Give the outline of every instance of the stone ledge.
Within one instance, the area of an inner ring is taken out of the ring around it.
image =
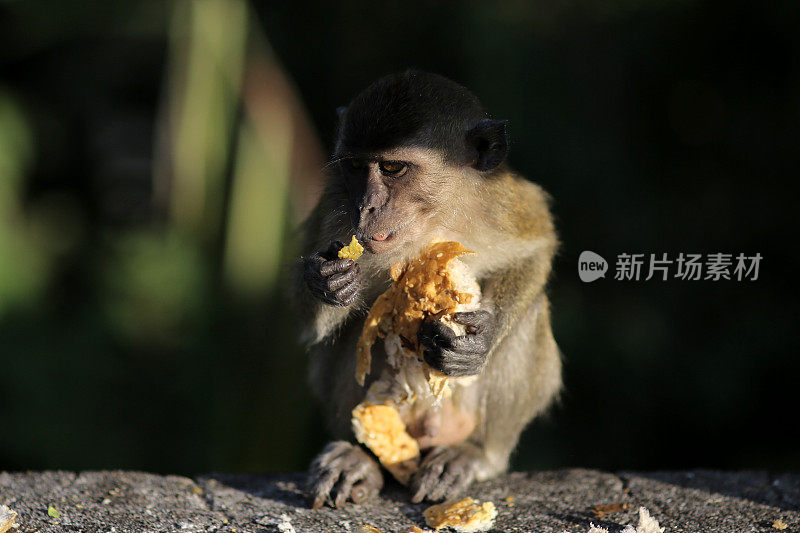
[[[410,503],[402,486],[388,485],[379,500],[340,509],[311,510],[302,495],[303,474],[261,475],[212,474],[193,478],[125,471],[0,473],[0,502],[18,512],[16,532],[61,532],[68,531],[130,533],[179,531],[238,532],[276,532],[284,514],[297,532],[353,532],[360,523],[375,526],[385,533],[402,531],[413,525],[425,527],[422,511],[427,505]],[[477,500],[492,500],[500,511],[493,532],[587,532],[590,522],[608,529],[610,533],[621,531],[623,525],[636,523],[638,506],[647,507],[668,533],[778,531],[771,526],[778,518],[788,525],[787,532],[800,532],[800,474],[770,474],[758,471],[732,472],[703,471],[612,474],[595,470],[574,469],[531,473],[513,473],[491,481],[474,485],[468,494]],[[627,509],[598,516],[593,511],[594,505],[627,504]],[[57,518],[47,514],[50,506],[59,512]]]

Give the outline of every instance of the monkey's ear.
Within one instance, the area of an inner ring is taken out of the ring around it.
[[[480,171],[486,171],[494,169],[504,160],[508,150],[508,141],[506,128],[509,121],[503,120],[483,119],[467,133],[466,140],[467,147],[470,152],[473,167]]]

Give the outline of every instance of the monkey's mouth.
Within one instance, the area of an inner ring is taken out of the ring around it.
[[[361,242],[367,250],[372,253],[380,253],[388,250],[394,247],[397,233],[396,231],[385,230],[369,235],[365,235]]]

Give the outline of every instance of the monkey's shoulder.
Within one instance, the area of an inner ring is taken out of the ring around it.
[[[484,197],[491,199],[491,205],[486,205],[486,211],[492,213],[498,228],[517,237],[527,239],[549,236],[555,237],[555,231],[552,217],[549,206],[550,196],[538,185],[521,175],[510,170],[505,170],[492,178],[487,182],[492,192]]]

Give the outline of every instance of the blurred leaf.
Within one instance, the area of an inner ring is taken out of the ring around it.
[[[39,246],[40,241],[31,229],[21,207],[22,184],[29,166],[33,150],[32,136],[26,118],[13,97],[0,88],[0,317],[9,306],[28,303],[37,298],[44,288],[49,273],[47,253]]]
[[[112,259],[105,264],[103,271],[105,303],[111,322],[117,330],[130,339],[145,343],[174,341],[178,339],[182,327],[196,320],[203,307],[208,289],[208,282],[205,264],[196,247],[176,233],[138,232],[117,237],[113,246]]]
[[[168,72],[167,100],[163,118],[168,128],[168,150],[160,155],[156,170],[157,190],[166,196],[173,221],[184,231],[208,241],[217,237],[222,223],[226,168],[228,162],[230,141],[235,121],[248,26],[246,4],[240,0],[210,0],[199,2],[184,0],[175,3],[172,26],[170,30],[170,58]]]
[[[33,149],[33,143],[30,128],[27,120],[15,98],[0,86],[0,224],[5,217],[16,211],[17,207],[19,188],[31,158]]]
[[[230,212],[224,262],[227,281],[241,295],[260,295],[272,288],[279,271],[288,204],[288,189],[291,123],[286,112],[274,114],[267,137],[259,136],[251,124],[246,122],[241,131],[231,193]]]

